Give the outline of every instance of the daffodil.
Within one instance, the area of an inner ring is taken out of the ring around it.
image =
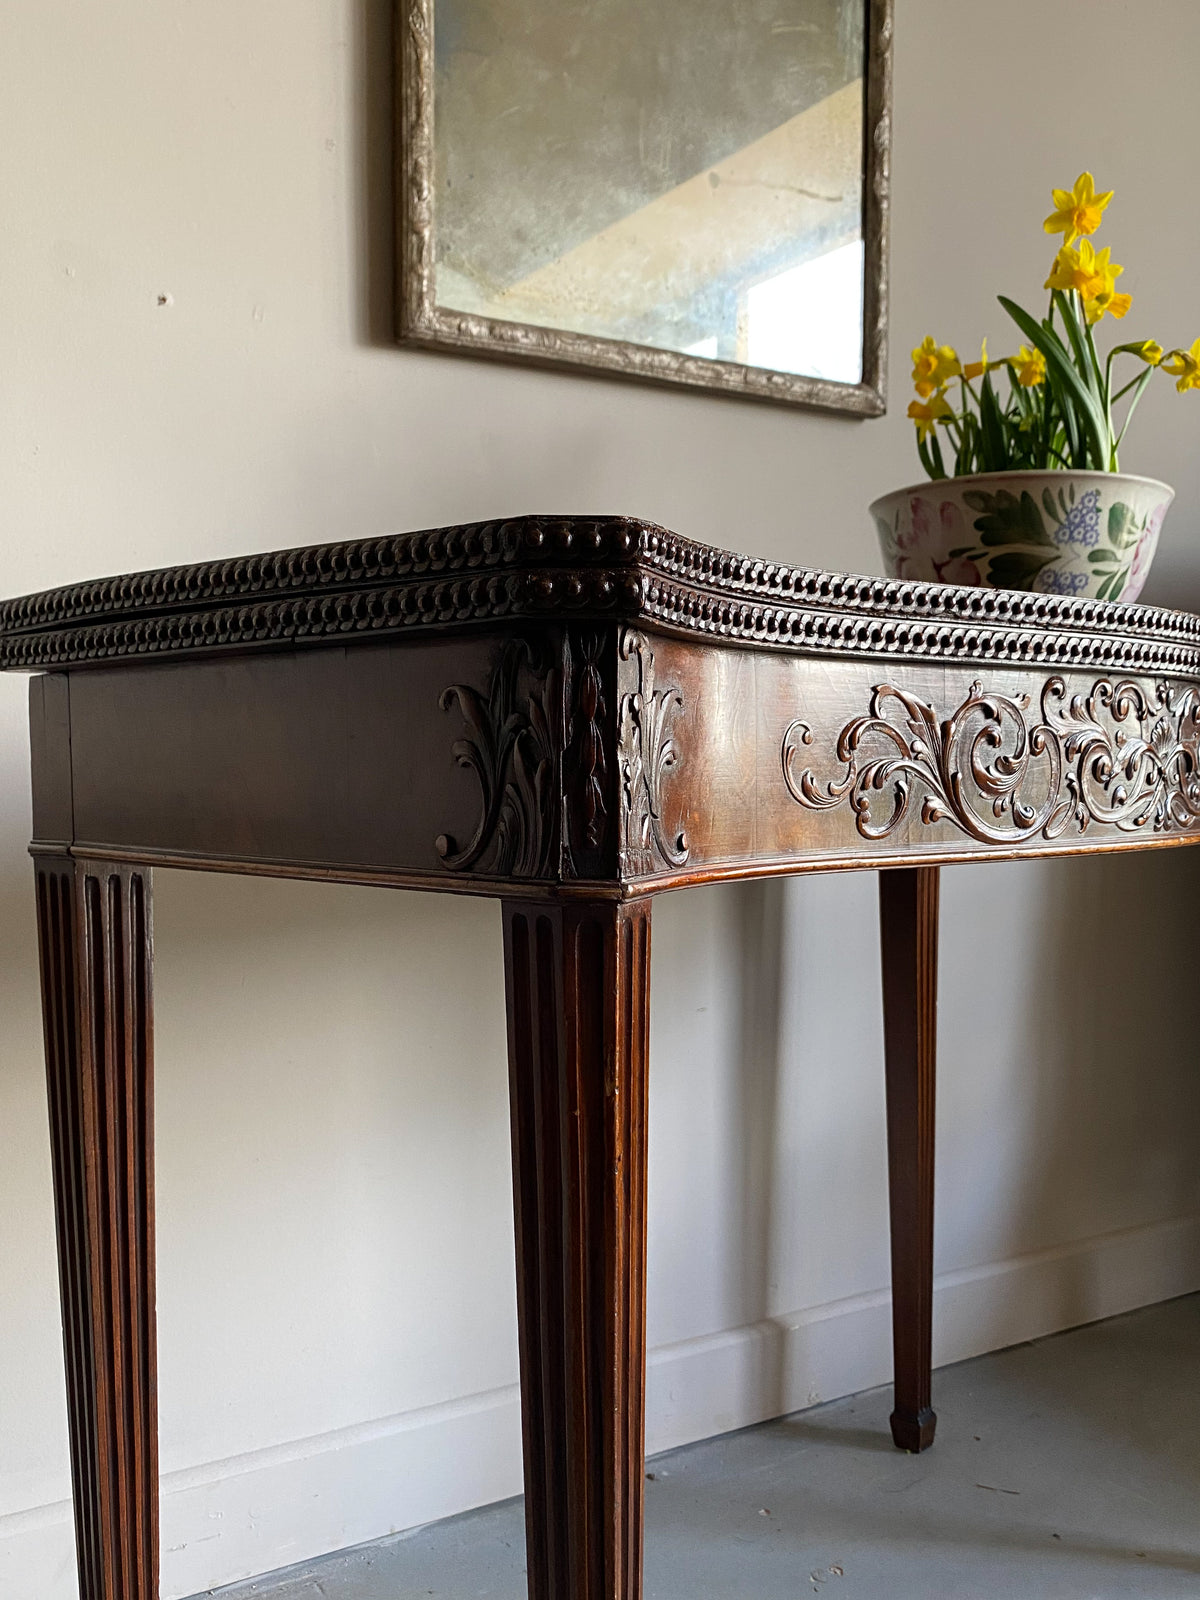
[[[1042,351],[1035,349],[1030,349],[1022,344],[1011,362],[1017,381],[1022,387],[1030,388],[1039,385],[1044,381],[1046,373],[1046,361]]]
[[[1162,370],[1177,378],[1177,391],[1181,393],[1189,389],[1200,388],[1200,338],[1198,338],[1188,351],[1178,349],[1171,351],[1169,356],[1162,364]]]
[[[1091,284],[1094,274],[1082,264],[1079,251],[1063,246],[1056,255],[1044,287],[1049,290],[1059,290],[1067,293],[1085,288]]]
[[[1115,291],[1115,280],[1125,270],[1121,265],[1111,262],[1109,247],[1097,253],[1087,238],[1081,239],[1077,249],[1066,245],[1059,251],[1045,285],[1048,289],[1080,293],[1088,323],[1095,323],[1106,313],[1122,319],[1131,307],[1132,296]]]
[[[920,345],[912,351],[913,367],[913,379],[918,395],[926,399],[942,388],[951,378],[960,374],[962,369],[955,351],[949,346],[938,346],[932,336],[927,336]]]
[[[1090,299],[1103,287],[1105,279],[1096,254],[1088,239],[1082,239],[1077,249],[1066,245],[1059,250],[1044,288],[1066,292],[1075,291]],[[1102,253],[1106,268],[1109,253],[1107,249]]]
[[[1002,364],[989,361],[987,351],[987,341],[985,336],[981,343],[981,357],[979,361],[967,363],[962,367],[962,375],[968,380],[973,380],[989,370],[990,367]]]
[[[1094,180],[1091,172],[1084,172],[1078,178],[1072,191],[1057,189],[1051,191],[1056,210],[1043,221],[1045,233],[1063,233],[1065,246],[1070,246],[1078,236],[1094,234],[1100,224],[1104,210],[1113,197],[1113,191],[1097,194],[1094,187]]]
[[[1138,356],[1150,366],[1157,366],[1162,362],[1164,353],[1163,348],[1156,340],[1146,340],[1129,347],[1132,353]]]
[[[915,421],[919,439],[923,441],[933,432],[937,421],[954,414],[944,396],[939,393],[925,403],[914,399],[909,405],[907,415]]]
[[[1098,322],[1106,312],[1116,318],[1123,318],[1132,305],[1132,297],[1128,294],[1115,292],[1115,280],[1124,271],[1122,266],[1109,262],[1109,251],[1107,248],[1094,257],[1095,279],[1090,291],[1084,293],[1084,310],[1087,321],[1091,324]]]
[[[1132,304],[1132,296],[1126,293],[1103,293],[1098,296],[1084,302],[1085,317],[1089,324],[1097,323],[1106,312],[1119,320],[1126,315]]]

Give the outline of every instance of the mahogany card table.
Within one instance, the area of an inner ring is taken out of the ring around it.
[[[152,1039],[152,871],[157,865],[497,896],[503,908],[516,1229],[529,1592],[533,1600],[637,1600],[641,1592],[644,1418],[647,1046],[652,896],[687,884],[795,873],[879,868],[895,1365],[894,1441],[915,1452],[933,1441],[930,1377],[938,868],[943,864],[1170,846],[1200,840],[1200,619],[1181,613],[1051,596],[829,575],[724,553],[630,518],[531,517],[275,553],[90,582],[0,606],[0,668],[30,672],[36,885],[80,1592],[84,1600],[154,1600],[158,1582]]]

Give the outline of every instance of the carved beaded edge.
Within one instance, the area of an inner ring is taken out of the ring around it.
[[[30,670],[201,651],[290,646],[363,634],[539,618],[648,622],[681,634],[820,654],[928,657],[1169,673],[1200,670],[1200,618],[1187,613],[1046,595],[903,582],[794,568],[709,547],[632,518],[528,518],[273,553],[107,579],[28,596],[0,604],[0,669]]]

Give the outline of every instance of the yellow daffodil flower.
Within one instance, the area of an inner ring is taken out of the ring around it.
[[[1127,293],[1117,294],[1103,294],[1091,300],[1085,300],[1084,305],[1086,320],[1091,324],[1098,322],[1106,312],[1119,320],[1126,315],[1132,304],[1132,297]]]
[[[1064,247],[1059,251],[1044,287],[1069,292],[1074,291],[1080,293],[1088,323],[1096,323],[1106,312],[1121,319],[1130,309],[1132,298],[1127,294],[1117,294],[1114,281],[1125,270],[1121,265],[1111,262],[1109,247],[1097,253],[1086,238],[1080,240],[1078,248]]]
[[[933,432],[937,421],[955,414],[942,394],[937,394],[926,403],[916,400],[911,401],[906,414],[915,421],[919,439],[923,441]]]
[[[1041,351],[1021,345],[1016,356],[1011,361],[1019,385],[1029,388],[1039,385],[1044,381],[1046,373],[1046,359]]]
[[[1080,251],[1064,246],[1056,256],[1043,288],[1065,292],[1081,290],[1090,286],[1094,277],[1090,264],[1086,266],[1081,261]]]
[[[1164,353],[1163,348],[1156,340],[1144,340],[1139,345],[1131,346],[1131,353],[1136,354],[1150,366],[1157,366],[1162,362]]]
[[[987,351],[987,341],[985,336],[981,343],[981,356],[980,361],[967,363],[962,367],[962,374],[969,381],[979,377],[997,363],[989,362]]]
[[[1066,246],[1059,250],[1044,288],[1066,292],[1077,291],[1086,298],[1094,297],[1103,287],[1108,267],[1109,249],[1102,252],[1103,264],[1087,239],[1082,239],[1077,249]],[[1111,269],[1113,277],[1123,269]]]
[[[961,368],[956,352],[949,346],[938,346],[932,336],[927,336],[919,347],[912,351],[914,384],[918,395],[926,399],[942,388],[951,378],[960,374]]]
[[[1094,180],[1091,172],[1084,172],[1078,178],[1072,191],[1057,189],[1051,191],[1056,210],[1044,220],[1044,232],[1049,233],[1064,233],[1064,245],[1070,246],[1078,236],[1094,234],[1100,224],[1104,210],[1113,197],[1113,191],[1097,194],[1094,187]]]
[[[1090,324],[1097,323],[1106,312],[1116,318],[1123,318],[1131,307],[1132,296],[1115,292],[1115,280],[1124,271],[1122,266],[1109,262],[1109,252],[1107,248],[1094,257],[1095,280],[1089,292],[1084,293],[1084,309],[1087,320]]]
[[[1200,388],[1200,338],[1198,338],[1188,351],[1175,349],[1162,364],[1162,370],[1177,378],[1176,389],[1181,393],[1189,389]]]

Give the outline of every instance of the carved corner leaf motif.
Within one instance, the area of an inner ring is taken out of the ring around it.
[[[438,701],[445,712],[457,703],[465,725],[465,735],[452,745],[456,764],[474,773],[480,787],[481,813],[473,835],[463,847],[445,833],[434,844],[444,866],[453,871],[479,870],[522,879],[553,876],[555,819],[560,761],[561,676],[556,668],[544,668],[527,640],[511,639],[505,643],[484,695],[466,684],[450,685]]]
[[[964,701],[943,720],[930,704],[890,684],[873,689],[867,714],[849,721],[837,736],[836,755],[844,770],[822,783],[809,766],[797,771],[802,753],[813,744],[812,729],[798,718],[785,730],[781,752],[784,780],[794,800],[810,810],[830,810],[847,801],[855,813],[860,836],[883,840],[903,822],[920,794],[922,824],[948,821],[982,844],[1018,843],[1038,835],[1052,841],[1073,826],[1082,834],[1092,823],[1125,832],[1186,830],[1200,826],[1200,696],[1195,687],[1159,682],[1150,690],[1135,681],[1095,680],[1089,691],[1069,696],[1064,678],[1055,676],[1043,684],[1039,716],[1030,714],[1030,697],[986,694],[977,680]]]
[[[619,650],[623,660],[637,662],[637,687],[622,697],[620,709],[619,757],[626,865],[634,872],[649,872],[662,863],[681,868],[690,856],[685,832],[670,833],[663,822],[663,779],[680,761],[680,754],[670,729],[675,716],[683,707],[682,691],[676,686],[656,688],[653,650],[644,636],[634,630],[625,630]]]

